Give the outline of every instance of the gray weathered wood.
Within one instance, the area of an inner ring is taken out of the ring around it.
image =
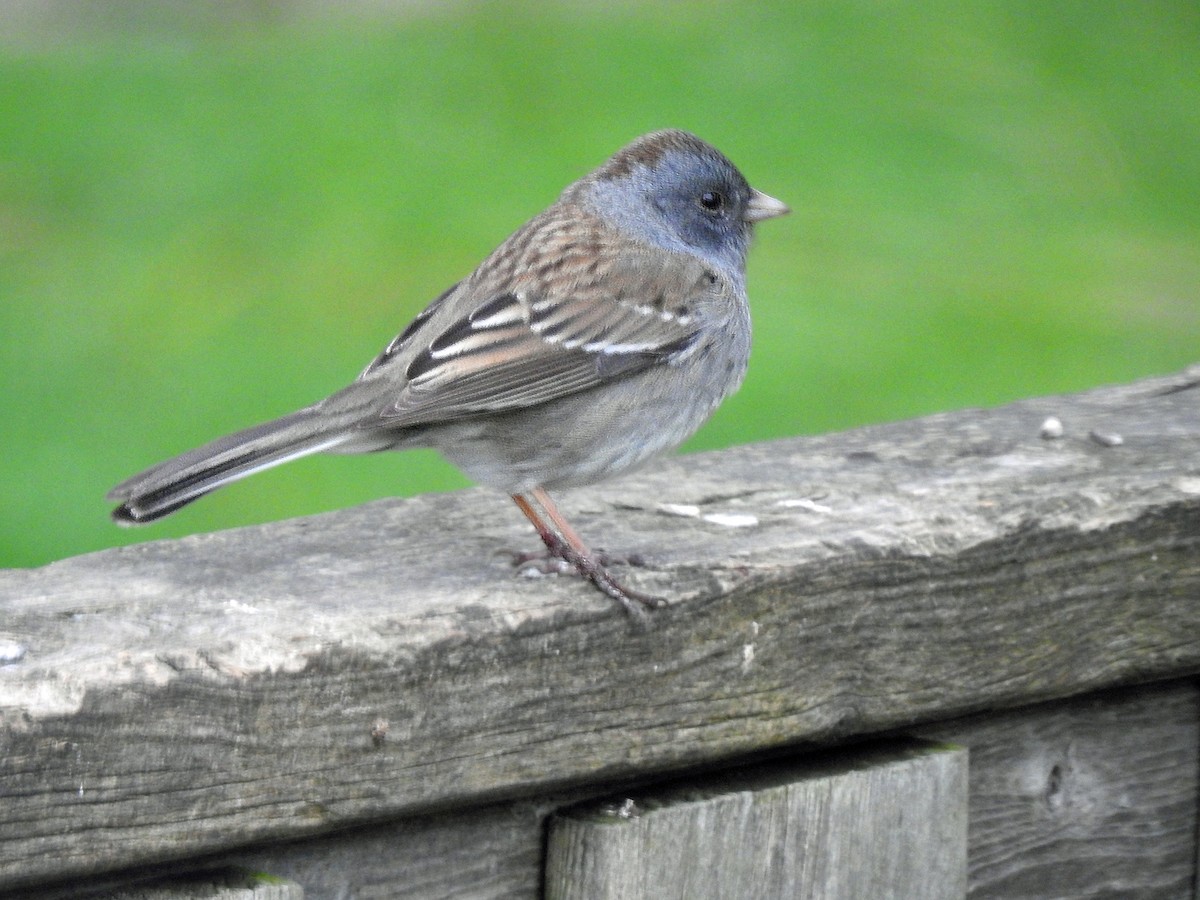
[[[299,840],[242,847],[221,854],[99,874],[82,879],[69,879],[1,893],[4,900],[94,900],[98,896],[111,900],[148,883],[156,889],[208,883],[206,873],[215,868],[269,874],[313,900],[331,898],[429,900],[540,900],[546,820],[555,810],[598,796],[599,788],[588,791],[554,795],[354,827]]]
[[[905,900],[961,900],[967,887],[967,751],[945,745],[905,745],[827,755],[820,761],[758,767],[569,811],[552,819],[547,853],[546,898],[552,900],[768,900],[775,898],[826,900],[870,898]]]
[[[674,601],[637,634],[613,605],[572,578],[515,579],[498,549],[534,543],[507,501],[479,490],[377,503],[328,515],[93,554],[38,569],[0,572],[0,640],[22,652],[0,670],[0,888],[321,833],[343,826],[681,769],[798,741],[823,741],[1200,670],[1200,371],[1121,387],[670,460],[642,474],[568,496],[563,504],[592,542],[617,550],[638,549],[651,564],[629,579]],[[1052,413],[1066,424],[1061,440],[1039,438],[1040,422]],[[1123,434],[1121,446],[1105,446],[1087,437],[1092,430]]]
[[[970,898],[1022,898],[1109,896],[1176,899],[1188,896],[1194,873],[1200,736],[1200,689],[1191,681],[1172,681],[956,720],[918,729],[920,735],[970,748],[969,841]],[[483,807],[460,813],[414,818],[299,842],[238,852],[225,860],[249,868],[280,874],[305,886],[313,896],[387,897],[400,883],[411,900],[522,898],[539,900],[544,817],[571,801],[569,797]],[[828,751],[791,757],[786,764],[798,771],[813,770]],[[660,789],[652,785],[629,790],[641,795]],[[712,782],[716,776],[708,773],[695,781]]]
[[[918,734],[970,747],[970,896],[972,900],[1065,897],[1109,897],[1181,900],[1191,894],[1196,874],[1197,805],[1200,798],[1200,691],[1190,680],[1129,689],[919,729]]]
[[[1189,895],[1195,864],[1197,769],[1200,764],[1197,686],[1189,680],[1113,691],[922,727],[917,733],[970,748],[970,898],[1024,898],[1106,896],[1178,899]],[[282,845],[238,851],[222,861],[282,875],[305,886],[312,897],[389,897],[403,884],[405,897],[414,900],[540,898],[543,821],[552,810],[572,803],[571,797],[551,797],[399,821]],[[800,771],[813,770],[828,751],[791,757],[786,764]],[[641,796],[662,788],[650,784],[628,790]],[[711,774],[694,776],[695,782],[713,782]]]
[[[301,886],[279,879],[237,870],[220,870],[118,889],[104,894],[102,900],[303,900],[305,893]]]
[[[545,798],[537,802],[523,801],[491,805],[459,812],[417,817],[280,845],[245,849],[230,855],[225,861],[278,874],[303,885],[310,898],[404,898],[408,900],[539,900],[546,821],[557,803],[569,801],[561,798]]]

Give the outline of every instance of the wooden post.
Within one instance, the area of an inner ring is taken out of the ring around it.
[[[821,762],[766,766],[687,783],[666,791],[592,804],[555,816],[551,825],[547,857],[546,900],[620,900],[790,898],[913,898],[961,900],[967,887],[967,750],[946,745],[904,743],[894,747],[831,755]]]

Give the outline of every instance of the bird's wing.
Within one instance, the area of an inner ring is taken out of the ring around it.
[[[407,339],[415,343],[395,361],[404,364],[404,382],[393,404],[382,413],[388,424],[413,425],[509,411],[541,404],[680,358],[694,347],[724,285],[698,260],[687,255],[659,252],[623,254],[565,288],[556,287],[556,279],[516,281],[506,290],[484,294],[481,303],[459,297],[446,301],[457,309],[470,311],[457,316],[438,315],[435,308]]]

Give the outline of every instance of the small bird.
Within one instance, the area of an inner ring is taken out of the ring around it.
[[[665,601],[624,587],[586,545],[551,500],[548,490],[597,482],[641,463],[687,439],[743,381],[749,356],[751,330],[745,285],[745,263],[754,223],[789,212],[787,205],[753,188],[725,155],[688,132],[667,129],[637,138],[593,172],[568,186],[554,204],[513,233],[469,275],[434,299],[348,386],[312,406],[225,437],[154,466],[114,487],[107,498],[120,504],[111,515],[120,525],[156,521],[225,484],[309,454],[434,447],[476,482],[508,493],[537,530],[550,555],[567,563],[635,616]]]

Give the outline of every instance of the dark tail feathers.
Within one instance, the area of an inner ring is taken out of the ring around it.
[[[107,495],[110,501],[124,501],[112,512],[112,518],[121,525],[143,524],[164,517],[217,488],[262,470],[348,442],[353,435],[341,422],[335,426],[313,408],[308,408],[276,420],[238,432],[159,464],[119,484]]]

